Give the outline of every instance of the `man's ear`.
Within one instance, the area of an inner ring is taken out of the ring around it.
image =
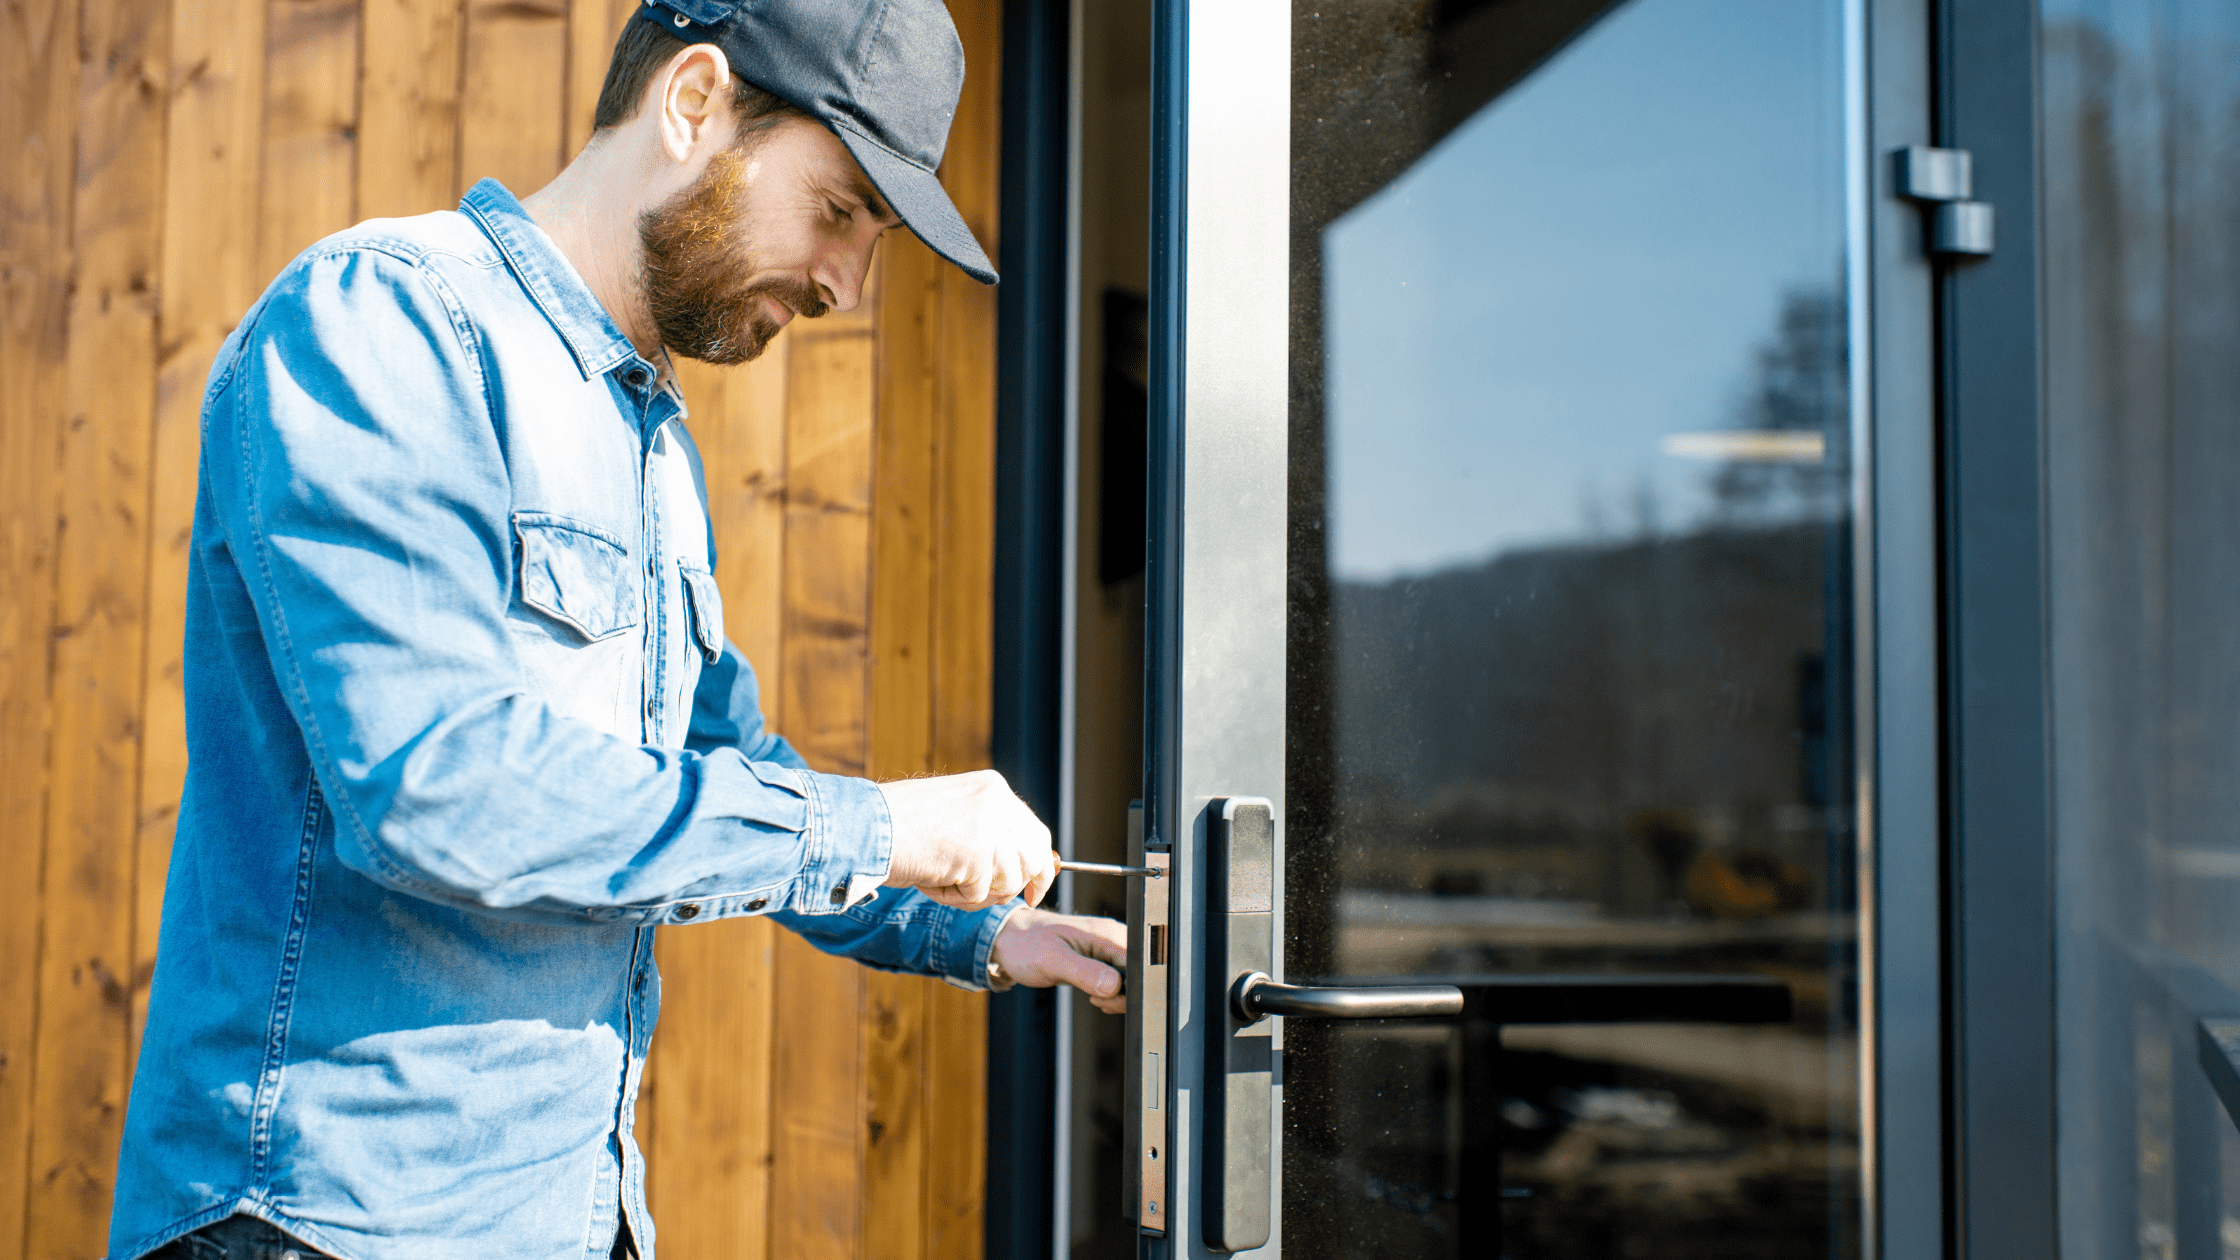
[[[730,111],[731,74],[726,54],[714,44],[695,44],[678,52],[651,85],[653,113],[662,150],[671,160],[683,166],[723,141]]]

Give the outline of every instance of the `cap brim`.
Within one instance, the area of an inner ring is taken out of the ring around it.
[[[869,179],[912,232],[935,252],[983,284],[997,284],[999,275],[934,174],[893,152],[842,122],[831,127],[862,167]]]

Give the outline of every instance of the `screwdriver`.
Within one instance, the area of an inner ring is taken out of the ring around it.
[[[1060,860],[1056,867],[1062,872],[1085,873],[1129,877],[1164,878],[1166,873],[1163,869],[1146,866],[1136,866]]]

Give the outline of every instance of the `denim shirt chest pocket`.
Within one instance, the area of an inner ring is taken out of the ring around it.
[[[661,697],[648,716],[647,742],[681,747],[688,734],[694,692],[704,666],[720,659],[725,646],[722,601],[713,572],[713,553],[703,468],[679,398],[677,411],[654,434],[648,448],[645,492],[651,510],[647,532],[655,557],[654,572],[663,575],[658,591],[648,593],[660,603],[660,632],[653,636],[647,651],[659,654],[658,681],[649,694]]]
[[[721,658],[724,646],[723,608],[719,587],[712,573],[688,561],[680,560],[679,565],[683,578],[689,609],[693,639],[705,662],[712,664]]]
[[[635,735],[632,704],[625,685],[637,674],[638,637],[627,633],[640,625],[643,602],[630,552],[620,536],[589,523],[560,514],[519,510],[513,514],[516,566],[515,607],[510,618],[525,667],[543,700],[557,710],[616,734]]]

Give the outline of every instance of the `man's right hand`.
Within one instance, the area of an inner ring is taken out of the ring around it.
[[[1058,872],[1049,831],[995,770],[983,770],[954,775],[880,783],[892,820],[893,846],[887,886],[917,888],[930,898],[959,909],[975,910],[1023,895],[1031,906],[1039,903]]]

